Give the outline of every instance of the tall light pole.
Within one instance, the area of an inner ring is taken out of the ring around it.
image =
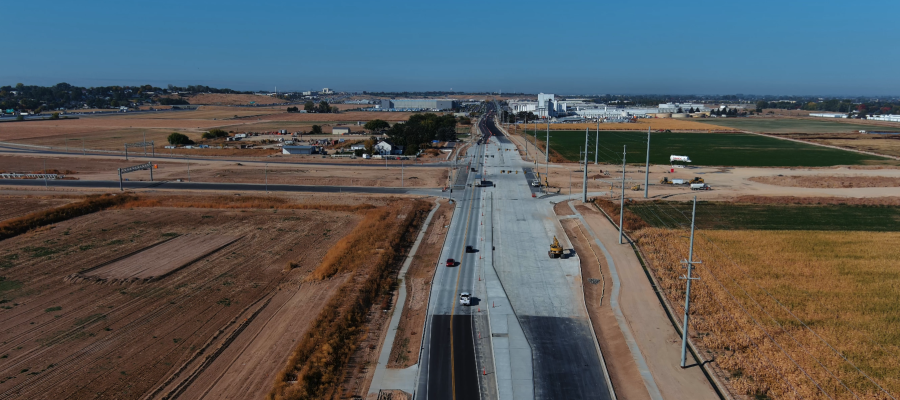
[[[646,159],[645,172],[644,198],[648,198],[649,172],[650,147],[650,138],[651,130],[648,125]]]
[[[598,165],[599,142],[599,130],[600,120],[598,115],[597,128],[596,132],[595,153],[595,165]]]
[[[583,202],[586,203],[587,201],[587,179],[588,175],[587,168],[588,162],[587,153],[587,149],[589,134],[589,128],[586,127],[585,145],[584,164],[583,171],[584,169],[583,180]]]
[[[682,337],[681,362],[681,367],[686,368],[686,355],[689,326],[690,293],[691,281],[699,278],[692,277],[692,268],[693,264],[701,264],[701,261],[693,262],[693,249],[695,225],[696,203],[697,198],[694,195],[694,200],[692,213],[690,243],[688,260],[682,261],[683,264],[687,264],[687,275],[681,278],[686,280],[686,295],[684,313],[684,317]]]
[[[622,176],[622,183],[620,203],[620,210],[619,233],[619,244],[623,243],[622,239],[623,237],[623,227],[624,205],[625,179],[626,145],[623,145],[623,160],[622,169],[623,167]]]
[[[549,162],[549,151],[550,147],[549,136],[549,125],[550,125],[549,121],[549,117],[548,115],[547,122],[546,141],[546,161]]]

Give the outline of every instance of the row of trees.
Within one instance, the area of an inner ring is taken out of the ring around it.
[[[325,113],[338,113],[339,109],[334,106],[330,106],[328,102],[323,100],[317,105],[311,101],[307,101],[304,105],[304,109],[306,112]]]
[[[435,140],[442,141],[452,141],[457,139],[456,128],[458,120],[451,114],[443,115],[440,116],[432,113],[413,114],[406,123],[400,123],[396,124],[387,130],[386,134],[393,143],[404,147],[404,154],[409,155],[416,155],[420,149],[424,149],[430,146],[431,142]]]
[[[163,105],[179,105],[188,104],[185,99],[160,97],[162,95],[178,92],[199,93],[250,93],[248,92],[239,92],[229,89],[220,89],[199,85],[195,86],[179,87],[169,85],[166,89],[150,85],[130,86],[112,86],[82,87],[61,83],[47,87],[19,83],[14,86],[0,86],[0,109],[20,111],[28,110],[37,112],[62,108],[72,109],[80,107],[85,104],[92,108],[103,108],[127,106],[134,102],[146,103],[151,102],[158,102]]]

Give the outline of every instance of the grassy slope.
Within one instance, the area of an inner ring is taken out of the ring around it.
[[[834,231],[900,231],[900,225],[896,221],[900,220],[900,207],[826,205],[822,206],[804,205],[775,205],[741,204],[710,202],[698,202],[696,223],[699,229],[756,230],[811,230]],[[691,202],[673,203],[641,203],[631,204],[628,208],[654,227],[675,227],[690,224]]]
[[[688,155],[695,165],[752,166],[823,166],[885,163],[888,159],[856,153],[750,134],[697,133],[656,133],[651,136],[650,162],[654,164],[668,164],[670,155]],[[627,160],[643,164],[646,156],[646,133],[626,132],[600,132],[600,143],[599,160],[616,164],[621,163],[622,145],[628,145]],[[584,131],[556,131],[551,134],[551,150],[555,148],[567,159],[574,160],[578,158],[579,146],[584,147]],[[593,159],[594,139],[595,133],[591,132],[589,161]],[[538,139],[544,139],[543,133],[538,130]]]
[[[900,128],[895,128],[880,126],[839,122],[824,120],[810,120],[779,118],[766,119],[746,118],[721,118],[717,119],[699,119],[695,121],[711,124],[764,133],[837,133],[846,132],[855,133],[860,130],[877,131],[900,132]]]

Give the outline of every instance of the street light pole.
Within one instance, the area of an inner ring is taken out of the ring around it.
[[[647,142],[647,152],[646,156],[645,175],[644,198],[648,198],[649,172],[650,147],[650,138],[651,130],[648,125]]]
[[[587,153],[587,149],[589,134],[589,130],[586,126],[585,148],[584,159],[584,164],[583,171],[584,169],[583,180],[583,202],[587,203],[587,185],[588,171],[587,167],[588,163]]]

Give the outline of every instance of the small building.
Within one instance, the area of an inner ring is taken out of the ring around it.
[[[294,146],[286,146],[288,145],[282,147],[282,154],[296,154],[305,155],[318,154],[320,149],[316,146],[308,146],[304,145]]]
[[[339,135],[346,135],[350,134],[350,128],[348,127],[333,127],[332,130],[332,134]]]
[[[403,146],[399,146],[394,144],[389,141],[385,140],[378,143],[374,146],[374,153],[381,155],[403,155]]]
[[[354,144],[350,146],[350,148],[352,151],[361,150],[365,150],[365,145],[363,144]]]

